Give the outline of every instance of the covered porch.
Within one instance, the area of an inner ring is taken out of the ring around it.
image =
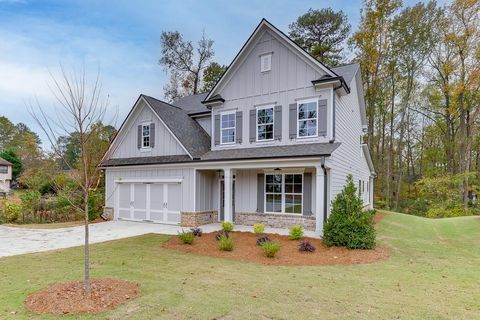
[[[195,169],[195,199],[194,212],[182,213],[182,226],[195,226],[216,223],[222,221],[230,221],[237,225],[248,226],[261,222],[270,228],[287,230],[292,225],[302,225],[307,230],[317,235],[321,234],[328,210],[329,194],[328,169],[324,166],[325,160],[322,156],[308,159],[281,159],[265,161],[260,160],[247,162],[227,163],[213,167],[200,167]]]

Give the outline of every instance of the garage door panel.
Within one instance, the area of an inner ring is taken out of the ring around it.
[[[130,206],[130,184],[119,184],[118,188],[119,192],[119,207],[122,208],[129,208]]]
[[[167,215],[167,222],[170,223],[180,223],[180,213],[176,212],[168,212]]]
[[[146,210],[147,198],[147,185],[145,184],[135,184],[134,187],[134,208],[137,209],[142,210]]]
[[[150,211],[150,220],[154,221],[158,221],[163,222],[164,220],[164,212],[162,211]]]
[[[145,210],[134,210],[134,219],[142,220],[146,220],[147,218],[147,211]]]
[[[168,205],[168,210],[171,211],[180,211],[181,209],[182,198],[181,197],[181,185],[179,184],[171,184],[169,185],[168,186],[168,201],[167,199]]]
[[[127,219],[131,218],[130,215],[130,210],[128,209],[119,209],[119,217],[122,218]]]
[[[164,203],[164,185],[162,184],[152,184],[150,187],[150,198],[151,202],[150,206],[151,210],[159,210],[163,211]]]

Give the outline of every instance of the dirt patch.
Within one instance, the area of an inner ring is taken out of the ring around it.
[[[381,212],[379,212],[377,211],[374,217],[374,223],[377,224],[385,217],[385,213]]]
[[[123,280],[111,279],[106,278],[104,279],[94,279],[91,283],[91,297],[86,299],[84,293],[84,281],[78,281],[59,284],[55,284],[45,289],[28,296],[25,302],[27,308],[33,312],[39,314],[70,314],[97,313],[112,309],[133,299],[138,295],[139,289],[138,284]]]
[[[372,250],[351,250],[339,247],[326,247],[320,239],[308,238],[304,238],[316,247],[316,251],[312,253],[298,251],[298,246],[300,241],[294,241],[285,236],[273,234],[268,234],[268,237],[281,245],[281,249],[274,258],[268,258],[264,256],[259,246],[256,245],[257,236],[249,232],[231,232],[234,242],[234,249],[230,252],[220,251],[218,248],[218,242],[215,238],[215,233],[206,233],[201,237],[197,237],[192,245],[186,245],[181,243],[177,237],[173,237],[163,244],[163,248],[178,250],[184,252],[207,256],[219,257],[243,261],[247,261],[270,265],[342,265],[370,263],[388,258],[388,253],[384,248],[378,247]]]

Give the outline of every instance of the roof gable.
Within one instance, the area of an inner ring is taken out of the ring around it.
[[[290,48],[300,56],[313,67],[317,69],[320,72],[325,73],[331,76],[337,76],[337,74],[317,60],[297,44],[281,31],[265,19],[263,18],[237,54],[227,69],[211,91],[209,92],[204,101],[209,101],[214,96],[218,94],[233,75],[248,55],[254,46],[264,33],[266,31],[268,31],[282,43]]]
[[[10,166],[12,165],[13,164],[8,161],[0,157],[0,165],[9,166]]]

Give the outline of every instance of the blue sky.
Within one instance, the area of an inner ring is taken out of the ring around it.
[[[27,111],[26,104],[36,96],[45,106],[52,106],[53,101],[47,84],[50,80],[49,72],[57,74],[60,63],[67,68],[79,68],[84,64],[92,77],[100,67],[103,83],[103,93],[109,95],[111,116],[118,110],[117,124],[121,122],[141,92],[163,99],[163,87],[169,78],[158,64],[160,47],[159,37],[162,30],[179,30],[187,40],[197,41],[204,30],[208,37],[214,40],[215,60],[225,65],[230,62],[263,16],[286,33],[289,24],[310,8],[331,7],[335,10],[342,10],[346,13],[353,28],[357,26],[360,19],[361,0],[311,1],[303,0],[289,1],[279,0],[257,1],[191,1],[96,1],[92,0],[66,1],[0,0],[0,115],[6,115],[13,123],[24,122],[35,131],[40,132]]]

